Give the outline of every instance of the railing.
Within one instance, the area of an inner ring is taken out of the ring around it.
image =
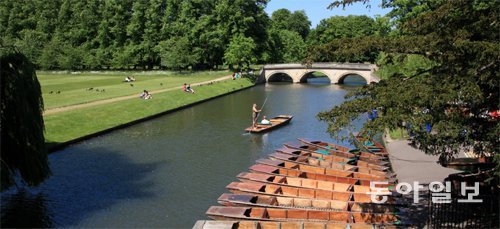
[[[453,196],[451,203],[435,203],[429,202],[429,219],[428,224],[429,228],[499,228],[499,200],[498,196],[492,195],[475,196],[474,199],[481,199],[483,203],[463,203],[456,201],[459,199],[463,199],[463,197]]]

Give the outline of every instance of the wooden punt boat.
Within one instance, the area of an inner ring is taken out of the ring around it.
[[[393,205],[385,204],[363,203],[348,202],[336,200],[331,200],[311,199],[295,197],[286,197],[250,194],[237,194],[223,193],[218,199],[218,203],[224,206],[256,207],[279,208],[292,208],[328,211],[351,211],[358,212],[381,213],[385,213],[400,214],[399,209]]]
[[[366,149],[367,151],[380,156],[387,157],[388,155],[388,153],[383,145],[373,139],[364,138],[358,134],[355,137],[356,140],[362,148]]]
[[[344,201],[332,200],[319,200],[302,198],[292,197],[284,197],[263,195],[247,194],[233,194],[223,193],[218,199],[218,203],[224,206],[256,207],[279,208],[295,208],[315,210],[334,211],[348,211],[349,206],[349,202]]]
[[[308,165],[329,168],[343,170],[349,170],[357,168],[358,167],[342,162],[331,163],[326,161],[311,157],[306,156],[294,155],[287,154],[283,153],[277,151],[276,153],[271,153],[268,158],[274,159],[294,162]]]
[[[339,151],[332,150],[330,151],[320,147],[308,144],[301,144],[295,143],[289,142],[291,143],[285,143],[284,145],[289,148],[302,150],[311,151],[328,155],[332,155],[349,158],[356,158],[356,155],[351,153]]]
[[[336,176],[332,175],[327,175],[310,172],[303,171],[295,169],[282,168],[264,164],[256,164],[248,168],[251,171],[257,173],[263,173],[268,174],[285,176],[292,177],[298,177],[317,180],[336,182],[338,183],[355,184],[365,186],[370,186],[371,180],[365,180],[349,177]],[[390,182],[385,185],[377,185],[377,187],[382,187],[395,186]]]
[[[368,186],[352,185],[353,184],[340,183],[302,178],[294,177],[289,177],[266,174],[260,173],[243,172],[237,175],[237,177],[240,181],[244,182],[257,183],[261,184],[262,183],[272,184],[295,187],[307,188],[324,190],[342,192],[349,192],[362,193],[366,194],[370,192],[375,191]],[[390,189],[386,188],[378,188],[385,193],[391,195]]]
[[[271,124],[269,125],[257,124],[255,128],[251,127],[246,128],[245,130],[246,132],[255,133],[263,133],[271,130],[281,126],[285,125],[289,123],[293,117],[294,116],[288,115],[280,115],[270,119]]]
[[[221,220],[199,220],[194,225],[193,229],[215,229],[213,228],[222,229],[395,229],[398,227],[395,225],[382,224],[378,225],[376,224],[358,223],[346,223],[324,222],[306,222],[308,221],[300,222],[284,222],[262,221],[251,221],[243,220],[239,221]]]
[[[299,141],[308,145],[321,146],[323,147],[321,148],[326,148],[330,150],[343,152],[347,152],[352,149],[351,148],[344,146],[339,145],[337,144],[329,143],[321,141],[313,140],[302,138],[298,138]]]
[[[366,158],[370,160],[374,160],[378,161],[387,160],[387,157],[380,156],[372,153],[367,152],[363,152],[356,150],[350,149],[346,147],[337,145],[335,144],[322,141],[315,140],[303,139],[299,138],[298,140],[303,143],[307,145],[311,145],[328,151],[332,153],[333,154],[338,151],[344,152],[348,152],[348,153],[357,155],[358,153],[360,158]]]
[[[359,173],[364,174],[368,174],[381,177],[392,178],[394,174],[376,170],[367,169],[363,169],[359,170],[357,166],[350,165],[343,163],[328,163],[328,162],[321,164],[321,160],[303,156],[295,156],[287,154],[279,153],[273,153],[269,155],[270,160],[274,160],[290,162],[312,166],[328,169],[330,169],[353,172],[355,174]]]
[[[342,212],[313,210],[293,209],[266,208],[254,207],[237,207],[213,206],[207,210],[206,215],[210,218],[218,220],[251,220],[274,221],[302,221],[327,222],[358,223],[371,223],[380,224],[384,223],[389,224],[395,223],[399,221],[398,217],[392,214],[370,213]]]
[[[389,181],[390,179],[384,176],[379,176],[370,174],[353,172],[353,171],[340,170],[301,164],[294,162],[266,159],[258,159],[256,162],[260,164],[270,165],[279,168],[284,168],[297,170],[314,173],[323,175],[327,175],[345,177],[350,177],[361,180],[370,181]]]
[[[336,156],[340,156],[338,155],[332,154],[332,151],[320,148],[321,147],[311,145],[294,143],[288,142],[290,143],[285,143],[284,146],[292,149],[303,150],[322,154]],[[365,161],[374,164],[385,166],[389,164],[389,162],[385,161],[378,160],[372,159],[368,157],[358,157],[354,154],[352,153],[348,153],[353,156],[349,157],[359,161]]]
[[[340,163],[344,163],[348,164],[355,165],[361,170],[371,170],[386,171],[389,167],[378,165],[363,161],[356,160],[355,158],[350,159],[342,157],[331,155],[327,155],[319,153],[309,151],[294,149],[286,147],[280,148],[275,150],[275,151],[286,154],[300,156],[306,156],[318,159],[320,163],[327,164]]]
[[[363,203],[374,203],[370,194],[359,193],[341,192],[307,188],[293,187],[280,185],[261,183],[233,182],[226,186],[229,191],[235,194],[255,194],[286,197],[296,197],[312,199],[335,200]],[[397,200],[391,196],[385,196],[387,199],[386,203],[395,204]],[[382,200],[382,196],[376,196],[377,200]]]

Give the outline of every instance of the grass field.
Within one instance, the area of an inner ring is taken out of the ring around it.
[[[145,100],[138,98],[127,99],[106,104],[100,104],[88,107],[76,109],[70,109],[65,111],[44,115],[46,133],[45,134],[46,142],[51,145],[65,142],[136,120],[199,101],[253,85],[251,81],[245,78],[237,80],[224,80],[211,85],[195,86],[195,94],[187,93],[177,89],[153,94],[153,99]],[[177,75],[144,75],[140,76],[134,75],[137,80],[133,87],[120,81],[125,77],[121,74],[82,74],[77,76],[58,74],[54,75],[44,74],[39,74],[46,106],[58,107],[124,96],[132,94],[139,94],[143,89],[152,90],[171,88],[181,86],[184,82],[191,83],[212,80],[229,74],[227,71],[222,72],[205,72],[197,74]],[[105,89],[105,92],[86,91],[87,87]],[[54,94],[55,90],[60,90],[61,94]],[[158,83],[163,82],[163,87]],[[49,94],[50,90],[54,92]]]
[[[154,91],[152,90],[164,89],[181,86],[184,83],[195,83],[209,80],[231,74],[227,71],[203,71],[205,72],[187,73],[170,72],[136,73],[127,72],[93,73],[78,73],[74,74],[42,72],[37,73],[38,78],[42,87],[42,91],[46,110],[60,107],[106,99],[122,96],[135,94],[139,95],[143,90]],[[130,75],[135,76],[136,82],[123,82],[125,77]]]

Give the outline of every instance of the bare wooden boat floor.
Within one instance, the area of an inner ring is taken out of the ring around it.
[[[290,148],[288,147],[284,147],[274,150],[281,153],[288,154],[298,156],[305,156],[315,158],[324,162],[333,163],[342,163],[351,164],[359,167],[357,168],[383,171],[387,171],[390,167],[382,166],[377,163],[373,163],[360,160],[356,160],[355,158],[349,158],[341,157],[333,155],[320,153],[316,152]]]
[[[394,183],[394,179],[390,177],[381,176],[344,170],[340,170],[328,168],[313,166],[286,161],[275,160],[267,159],[260,159],[256,161],[259,164],[270,165],[279,168],[284,168],[293,170],[297,170],[305,172],[315,173],[316,174],[332,176],[345,177],[357,179],[361,181],[386,181],[389,183]]]
[[[297,170],[295,169],[281,168],[269,165],[263,164],[256,164],[248,168],[251,171],[257,173],[263,173],[268,174],[285,176],[292,177],[298,177],[317,180],[328,181],[340,183],[354,184],[359,185],[366,186],[370,186],[371,181],[358,179],[357,178],[327,175],[309,172]],[[394,184],[389,182],[389,183],[381,185],[377,185],[377,187],[383,187],[394,186]]]
[[[333,153],[334,151],[329,150],[316,146],[309,144],[300,144],[292,142],[287,142],[289,143],[284,143],[285,146],[292,149],[303,150],[311,152],[319,153],[327,155],[337,156],[341,156]],[[358,157],[354,154],[352,153],[348,153],[352,156],[347,157],[350,158],[355,159],[359,161],[363,161],[378,165],[385,166],[389,164],[389,162],[388,161],[375,159],[368,157]]]
[[[225,187],[231,192],[237,194],[253,194],[268,195],[286,197],[296,197],[312,199],[335,200],[365,203],[373,203],[373,201],[370,194],[358,193],[344,192],[324,190],[295,187],[280,185],[261,183],[232,182],[231,182],[231,183]],[[391,196],[383,196],[388,199],[385,203],[396,204],[396,200]],[[381,200],[382,196],[378,196],[377,201]]]
[[[387,224],[396,223],[399,221],[398,217],[392,214],[374,213],[344,212],[334,212],[314,210],[292,209],[263,208],[257,207],[237,207],[213,206],[208,209],[206,213],[208,217],[218,220],[226,219],[233,220],[252,220],[275,221],[304,221],[327,222],[356,223],[372,223],[379,224],[383,223]]]
[[[365,186],[342,183],[309,179],[297,177],[290,177],[274,175],[259,173],[245,172],[240,173],[236,176],[240,181],[245,182],[254,182],[281,185],[295,187],[315,189],[342,192],[348,192],[361,193],[368,194],[375,191],[369,186]],[[386,188],[377,188],[383,192],[388,194],[386,195],[391,195],[390,189]]]
[[[241,206],[279,208],[284,208],[307,209],[312,210],[335,211],[345,211],[362,212],[377,213],[400,214],[399,210],[396,206],[388,204],[360,203],[336,200],[329,200],[311,199],[296,197],[288,197],[272,196],[253,194],[235,194],[223,193],[218,199],[218,203],[225,206]]]
[[[319,167],[321,168],[334,170],[349,171],[355,174],[366,174],[374,176],[384,177],[387,178],[391,178],[395,176],[395,174],[377,170],[367,169],[360,168],[356,166],[347,164],[341,162],[333,163],[326,161],[310,157],[304,156],[297,156],[276,152],[278,153],[273,153],[269,155],[270,160],[274,160],[283,161],[311,166]]]
[[[194,225],[193,229],[383,229],[395,229],[398,227],[394,225],[382,224],[351,223],[317,222],[282,222],[260,221],[230,221],[226,220],[222,221],[216,220],[199,220]]]
[[[340,146],[336,144],[315,140],[303,139],[299,138],[298,140],[303,143],[307,145],[315,146],[322,149],[327,151],[334,155],[338,154],[339,150],[341,151],[339,152],[345,152],[350,154],[354,154],[352,150],[354,150],[343,146]],[[373,153],[369,152],[359,152],[359,155],[360,159],[364,159],[368,160],[379,161],[387,160],[388,158],[384,156],[377,155]]]

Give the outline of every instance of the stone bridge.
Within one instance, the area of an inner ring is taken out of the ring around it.
[[[372,82],[378,82],[380,79],[372,73],[378,68],[373,64],[343,63],[314,63],[310,66],[299,64],[274,64],[264,65],[260,73],[259,79],[257,82],[261,83],[278,80],[276,78],[283,74],[287,75],[295,83],[307,82],[307,78],[313,76],[309,73],[318,72],[322,73],[329,78],[331,83],[338,84],[342,84],[345,78],[349,75],[358,75],[364,78],[369,85]]]

